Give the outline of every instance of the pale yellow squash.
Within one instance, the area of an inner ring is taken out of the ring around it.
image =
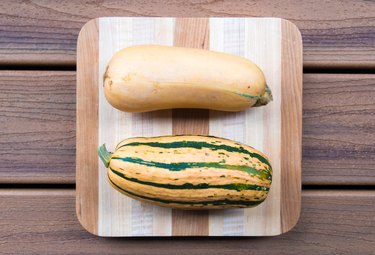
[[[227,111],[239,111],[252,106],[264,105],[273,99],[271,93],[266,85],[266,81],[263,73],[257,65],[244,58],[228,54],[198,49],[150,45],[134,46],[123,49],[116,53],[109,62],[104,77],[104,92],[109,103],[114,107],[120,110],[130,112],[143,112],[163,109],[178,108],[200,108]]]

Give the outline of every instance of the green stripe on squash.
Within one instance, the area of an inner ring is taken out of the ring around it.
[[[174,142],[167,143],[153,142],[133,142],[126,144],[123,145],[118,148],[119,149],[123,147],[134,146],[139,146],[143,145],[152,147],[165,148],[193,148],[197,149],[208,148],[215,151],[218,150],[224,150],[230,152],[234,152],[243,153],[248,155],[253,158],[256,158],[261,162],[265,164],[270,167],[270,164],[268,160],[259,154],[250,152],[241,146],[239,147],[231,146],[223,144],[218,145],[205,142],[197,141],[178,141]],[[214,138],[216,137],[212,137],[210,138]]]
[[[265,191],[269,191],[269,187],[261,186],[250,184],[236,183],[230,184],[214,185],[206,183],[202,183],[194,185],[195,184],[189,183],[185,183],[181,185],[167,184],[158,183],[139,180],[139,179],[128,177],[124,174],[114,169],[110,168],[111,171],[118,176],[127,180],[145,185],[147,185],[161,188],[172,189],[205,189],[214,188],[239,191],[246,190]]]
[[[248,166],[242,165],[230,165],[214,162],[190,162],[168,163],[156,162],[150,161],[146,161],[140,158],[128,157],[120,158],[122,157],[112,157],[111,160],[120,160],[126,162],[147,166],[160,168],[167,169],[170,171],[182,171],[187,169],[196,168],[215,168],[231,170],[243,171],[255,176],[257,176],[262,180],[267,180],[265,179],[271,180],[272,176],[268,171],[262,170],[258,170],[254,168]]]
[[[224,199],[224,200],[202,201],[196,202],[194,201],[190,202],[186,201],[168,200],[160,198],[154,198],[137,194],[134,193],[126,190],[117,185],[116,183],[111,180],[109,176],[108,175],[108,179],[113,186],[120,191],[131,196],[132,196],[146,200],[157,202],[165,204],[172,204],[185,205],[198,206],[196,207],[203,206],[217,206],[234,205],[246,207],[253,206],[255,206],[261,203],[263,201],[254,201],[234,200]]]

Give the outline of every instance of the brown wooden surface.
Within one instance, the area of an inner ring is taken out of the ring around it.
[[[282,53],[281,74],[281,82],[282,86],[281,91],[281,142],[282,146],[281,157],[281,167],[282,171],[289,170],[281,175],[281,204],[281,221],[283,233],[287,232],[295,226],[300,216],[301,198],[301,184],[302,126],[302,79],[303,73],[302,66],[302,43],[301,35],[296,26],[292,23],[284,20],[281,24],[282,28],[282,38],[288,38],[289,40],[282,40],[281,55]]]
[[[280,0],[250,1],[237,0],[209,1],[202,0],[154,1],[139,0],[135,1],[91,1],[83,3],[76,1],[42,1],[38,0],[26,1],[5,0],[0,2],[0,64],[28,64],[75,65],[76,41],[80,28],[91,19],[103,16],[228,16],[274,16],[288,19],[296,24],[301,29],[304,43],[304,64],[308,67],[352,67],[356,68],[375,67],[375,21],[374,17],[375,5],[373,1],[360,0],[306,1],[302,3],[296,0],[284,1]]]
[[[209,48],[209,19],[207,18],[194,19],[194,20],[187,18],[178,18],[175,25],[174,46],[207,49]],[[173,134],[177,135],[184,134],[209,135],[209,111],[201,109],[174,109],[172,112],[173,119],[172,120]],[[172,235],[177,236],[207,236],[209,233],[209,219],[207,210],[202,211],[198,211],[192,214],[182,210],[172,210]]]
[[[375,185],[375,179],[375,74],[305,74],[304,78],[303,111],[303,183],[317,185],[321,184],[350,185]]]
[[[86,229],[92,233],[98,233],[98,172],[98,157],[97,153],[98,137],[98,93],[98,84],[99,72],[98,68],[99,30],[99,25],[97,20],[90,20],[82,29],[78,38],[78,43],[77,74],[77,108],[76,115],[77,119],[76,146],[76,188],[77,192],[76,201],[76,210],[77,216],[80,222]]]
[[[0,178],[0,183],[74,183],[75,179],[75,111],[75,85],[76,79],[73,72],[64,72],[6,71],[0,71],[0,128],[1,132],[0,139],[1,149]]]
[[[375,191],[304,191],[302,198],[302,211],[300,220],[296,227],[288,233],[277,237],[259,238],[101,238],[91,235],[82,228],[75,217],[75,196],[73,190],[29,190],[0,190],[0,243],[1,251],[5,254],[130,254],[268,254],[307,254],[339,254],[343,255],[362,254],[372,254],[375,246],[375,208],[373,204],[375,200]]]
[[[3,132],[0,137],[2,156],[0,160],[0,183],[75,183],[75,72],[57,71],[0,71],[0,92],[1,102],[0,107],[1,117],[0,128]],[[375,74],[305,74],[303,78],[303,151],[302,172],[303,184],[324,185],[338,184],[357,185],[375,185],[375,115]]]
[[[375,151],[374,120],[375,74],[305,74],[303,88],[303,184],[322,185],[368,185],[367,190],[355,191],[356,187],[346,186],[347,191],[323,190],[304,190],[302,198],[302,213],[298,224],[292,231],[282,236],[263,238],[98,238],[86,232],[76,220],[74,190],[0,189],[0,253],[5,254],[133,254],[349,254],[372,254],[375,246],[374,220]],[[25,65],[66,65],[74,68],[78,32],[86,21],[101,16],[273,16],[286,18],[297,24],[302,33],[304,44],[304,67],[315,68],[318,72],[333,68],[348,67],[367,72],[373,73],[375,66],[375,2],[366,0],[298,1],[242,1],[238,0],[208,1],[203,0],[151,1],[91,1],[83,3],[76,1],[45,1],[41,0],[21,1],[0,1],[0,65],[3,69],[21,68]],[[0,184],[8,183],[75,183],[75,73],[62,71],[0,71],[0,116],[1,139]]]

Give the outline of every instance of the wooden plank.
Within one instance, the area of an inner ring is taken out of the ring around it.
[[[0,71],[0,94],[1,99],[0,110],[2,117],[0,124],[2,135],[0,139],[2,154],[0,168],[0,183],[75,183],[75,72],[9,71]],[[320,185],[375,185],[375,137],[373,133],[375,129],[374,117],[375,75],[371,74],[305,74],[303,78],[304,84],[303,95],[303,184]]]
[[[93,18],[107,16],[194,16],[198,17],[211,16],[263,16],[268,17],[275,16],[291,20],[302,30],[304,44],[304,67],[349,67],[356,68],[375,67],[375,21],[372,16],[375,11],[375,2],[360,0],[311,1],[305,2],[295,1],[269,0],[254,2],[238,0],[210,1],[165,1],[159,0],[150,2],[145,0],[121,2],[104,2],[100,4],[94,1],[79,5],[74,2],[48,1],[15,1],[8,0],[0,2],[0,65],[36,64],[61,65],[75,65],[76,40],[80,29],[84,23]]]
[[[277,237],[261,238],[171,238],[164,239],[156,238],[100,238],[90,234],[81,227],[76,218],[74,201],[75,197],[74,190],[10,190],[2,189],[0,193],[0,245],[2,253],[7,254],[105,254],[110,250],[112,254],[153,254],[157,253],[186,255],[193,254],[248,254],[250,250],[252,254],[339,254],[347,255],[352,254],[372,254],[375,243],[375,208],[374,203],[375,191],[303,191],[303,199],[302,212],[299,222],[295,228],[286,234]]]
[[[194,48],[209,49],[209,19],[205,18],[198,18],[194,19],[188,18],[177,18],[175,22],[174,42],[174,46]],[[172,210],[172,235],[179,236],[207,236],[209,233],[209,222],[208,211],[189,212],[181,210]],[[209,131],[209,124],[208,120],[209,114],[209,110],[197,109],[174,109],[172,114],[173,120],[173,134],[178,135],[183,134],[208,135]]]
[[[317,185],[321,184],[336,185],[375,185],[375,100],[375,74],[304,74],[303,113],[303,183]]]
[[[0,108],[1,116],[0,127],[1,133],[0,140],[1,146],[0,183],[75,183],[75,177],[75,94],[75,72],[6,71],[0,71]]]
[[[91,20],[82,29],[78,38],[77,85],[77,109],[76,114],[77,118],[76,147],[76,176],[77,188],[76,205],[77,215],[80,222],[86,229],[92,233],[98,233],[98,165],[97,144],[98,146],[98,104],[93,102],[98,102],[98,91],[97,86],[99,77],[98,62],[98,52],[99,42],[98,33],[99,25],[97,20]]]

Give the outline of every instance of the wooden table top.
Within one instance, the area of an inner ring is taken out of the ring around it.
[[[375,248],[375,45],[375,3],[366,0],[298,1],[191,0],[187,1],[138,0],[134,1],[89,1],[79,4],[72,1],[8,1],[0,1],[0,130],[0,139],[2,156],[0,162],[0,254],[107,254],[230,254],[374,254]],[[79,224],[75,214],[75,140],[76,78],[75,73],[76,43],[79,30],[90,19],[101,16],[272,16],[285,18],[295,23],[301,30],[304,46],[303,107],[302,213],[298,224],[291,232],[277,237],[253,238],[100,238],[87,233]]]

